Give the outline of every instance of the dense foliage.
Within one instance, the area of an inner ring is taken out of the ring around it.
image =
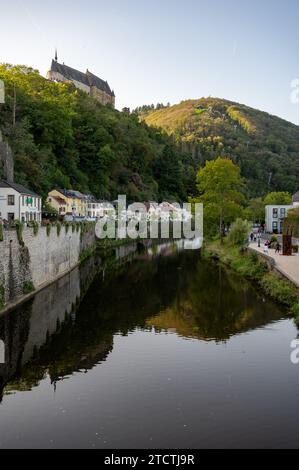
[[[299,127],[279,118],[243,105],[220,99],[211,98],[196,100],[189,100],[168,108],[154,111],[143,116],[147,124],[162,128],[177,139],[181,143],[183,150],[187,149],[197,156],[203,165],[206,159],[214,159],[220,156],[227,156],[240,166],[242,176],[248,180],[248,189],[251,196],[262,196],[271,191],[286,191],[293,193],[299,190]]]
[[[291,205],[292,203],[292,197],[290,193],[284,192],[271,192],[265,197],[264,202],[265,206],[268,205]]]
[[[186,200],[187,195],[195,191],[196,160],[188,155],[182,154],[167,134],[140,122],[136,114],[121,113],[107,106],[103,106],[70,84],[53,83],[40,76],[38,72],[30,68],[21,66],[0,65],[0,78],[4,81],[6,89],[6,104],[0,106],[0,128],[12,147],[15,159],[15,177],[16,181],[29,187],[44,196],[55,187],[73,188],[86,193],[92,193],[99,198],[106,199],[116,198],[118,194],[126,194],[129,200],[159,200],[163,199]]]
[[[240,168],[229,159],[219,158],[217,160],[211,161],[207,161],[205,167],[198,172],[197,179],[197,184],[199,195],[196,201],[204,204],[204,220],[205,236],[218,233],[221,239],[225,234],[225,227],[227,227],[239,217],[243,215],[245,203],[245,198],[243,193],[244,187],[244,182],[240,175]]]

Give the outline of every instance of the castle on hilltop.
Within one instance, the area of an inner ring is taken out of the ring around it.
[[[57,52],[56,52],[54,61],[52,60],[51,68],[46,75],[48,79],[55,82],[72,83],[79,89],[81,89],[104,105],[109,104],[115,107],[115,95],[113,89],[112,92],[107,82],[93,74],[87,69],[86,74],[63,64],[58,63]]]

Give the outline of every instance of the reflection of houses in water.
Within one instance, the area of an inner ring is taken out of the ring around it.
[[[0,339],[5,343],[5,363],[0,365],[0,399],[1,399],[4,386],[9,381],[20,374],[23,368],[49,340],[50,337],[59,331],[64,322],[69,319],[70,315],[74,310],[82,294],[86,282],[96,267],[94,265],[95,261],[92,259],[80,268],[74,269],[70,274],[65,276],[50,286],[39,292],[32,300],[16,309],[15,311],[9,312],[0,317]]]

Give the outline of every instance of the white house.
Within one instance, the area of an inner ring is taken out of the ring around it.
[[[283,226],[284,220],[287,216],[289,210],[294,209],[299,207],[299,192],[293,195],[292,201],[292,205],[270,205],[265,207],[266,215],[266,233],[277,233],[281,234],[283,231]]]
[[[287,217],[288,211],[294,208],[292,205],[268,205],[270,206],[266,206],[266,232],[269,233],[282,233],[283,231],[283,223],[285,218]]]
[[[0,216],[2,220],[6,220],[9,222],[17,219],[23,222],[35,221],[41,222],[42,206],[42,201],[41,197],[32,191],[19,184],[5,181],[0,181]]]

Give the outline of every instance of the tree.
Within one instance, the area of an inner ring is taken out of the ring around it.
[[[178,160],[178,156],[174,150],[171,146],[165,146],[163,151],[159,157],[156,160],[154,168],[154,173],[155,177],[158,182],[160,192],[163,198],[169,198],[177,200],[177,199],[181,199],[182,187],[182,182],[183,170]]]
[[[261,224],[264,221],[265,217],[265,204],[262,198],[260,196],[259,198],[251,199],[248,206],[247,211],[248,220],[252,220],[252,222]]]
[[[264,204],[265,206],[270,205],[291,205],[292,201],[292,197],[290,193],[286,192],[271,192],[266,196],[264,200]]]
[[[223,158],[218,158],[217,160],[206,162],[206,166],[198,172],[197,179],[197,185],[200,195],[197,201],[204,204],[205,219],[209,233],[218,231],[221,241],[223,240],[224,226],[234,221],[238,216],[242,215],[244,200],[244,196],[241,191],[244,187],[244,182],[240,174],[240,168],[229,159]]]
[[[251,228],[251,224],[247,221],[245,221],[241,219],[237,219],[232,225],[228,236],[228,243],[233,246],[244,246],[248,240]]]

